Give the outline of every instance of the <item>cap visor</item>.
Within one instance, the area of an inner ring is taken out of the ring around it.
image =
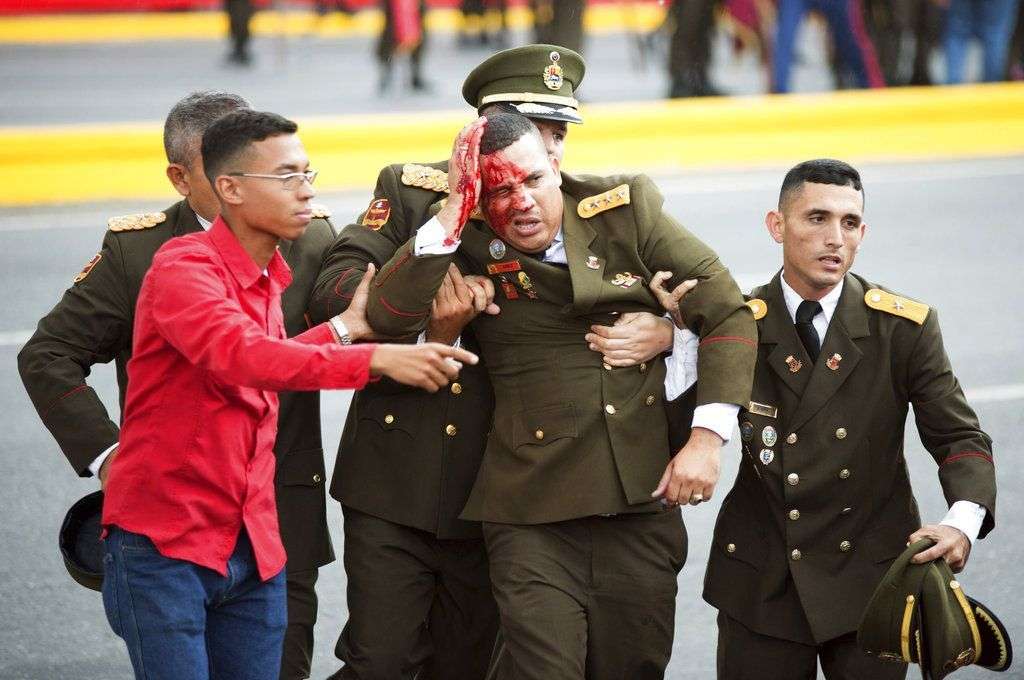
[[[1006,628],[996,616],[984,605],[968,596],[968,601],[977,621],[981,639],[981,653],[975,664],[993,671],[1004,671],[1008,669],[1012,661],[1012,647]]]
[[[583,120],[576,109],[572,107],[552,104],[533,102],[511,103],[518,112],[527,117],[541,119],[582,124]]]

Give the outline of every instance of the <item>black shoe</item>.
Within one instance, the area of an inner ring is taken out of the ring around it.
[[[225,61],[231,66],[248,67],[252,65],[252,58],[249,52],[244,50],[235,50],[228,54]]]
[[[433,89],[431,83],[422,79],[420,76],[413,76],[410,82],[410,86],[413,91],[423,94],[427,94],[431,93]]]

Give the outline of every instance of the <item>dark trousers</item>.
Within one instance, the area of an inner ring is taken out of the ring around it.
[[[344,506],[344,561],[348,582],[347,593],[349,618],[337,644],[336,655],[346,664],[333,678],[352,680],[397,680],[413,677],[420,667],[419,679],[477,680],[484,677],[494,645],[498,622],[488,574],[487,559],[482,539],[457,540],[439,539],[431,533],[396,524]]]
[[[669,10],[669,14],[674,24],[674,28],[670,43],[668,68],[673,90],[681,94],[699,94],[702,89],[707,89],[708,81],[708,70],[711,53],[711,39],[714,28],[714,11],[718,0],[674,0]]]
[[[662,678],[671,655],[678,573],[686,559],[687,539],[679,510],[658,513],[585,518],[543,525],[483,524],[494,591],[499,607],[504,645],[497,677],[512,680],[641,680]]]
[[[288,618],[287,628],[285,633],[279,680],[302,680],[309,678],[314,645],[314,628],[317,616],[317,598],[315,587],[318,576],[318,568],[304,571],[288,572],[286,581]]]
[[[826,680],[901,680],[906,677],[907,665],[885,661],[865,655],[856,645],[856,633],[851,633],[818,645],[805,644],[758,634],[720,611],[718,618],[719,636],[717,658],[718,680],[816,680],[819,659]]]
[[[250,22],[254,11],[250,0],[225,0],[225,7],[229,17],[229,25],[232,48],[232,54],[236,56],[247,55],[250,38]]]
[[[103,602],[111,628],[126,643],[136,678],[154,680],[273,680],[279,667],[286,617],[285,576],[283,571],[265,582],[260,580],[248,533],[242,530],[227,564],[226,576],[187,561],[163,556],[146,536],[112,527],[105,540]]]

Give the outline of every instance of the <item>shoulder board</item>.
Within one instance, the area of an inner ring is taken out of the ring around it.
[[[166,214],[162,212],[154,213],[143,213],[112,217],[108,221],[107,225],[109,230],[114,232],[135,231],[147,229],[155,226],[166,220]]]
[[[578,205],[577,211],[580,217],[587,219],[607,210],[630,203],[630,192],[628,184],[623,184],[603,193],[585,198]]]
[[[767,314],[767,305],[765,301],[760,299],[755,298],[745,302],[752,312],[755,320],[759,320]]]
[[[317,204],[312,204],[310,207],[312,212],[311,217],[314,218],[327,218],[331,217],[331,212],[329,208],[323,205]]]
[[[865,293],[864,302],[871,308],[897,316],[909,319],[920,325],[924,323],[930,309],[928,305],[876,288],[872,288]]]
[[[413,186],[441,193],[449,193],[448,177],[447,173],[439,169],[415,164],[407,164],[403,166],[402,182],[407,186]]]

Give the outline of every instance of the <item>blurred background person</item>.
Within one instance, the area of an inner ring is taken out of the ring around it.
[[[1018,9],[1016,23],[1016,27],[1010,45],[1007,68],[1007,80],[1017,81],[1024,80],[1024,3],[1018,3]]]
[[[715,28],[715,10],[719,0],[675,0],[669,9],[668,20],[671,27],[671,36],[668,59],[668,68],[670,79],[669,98],[707,96],[719,96],[724,93],[711,84],[708,73],[711,57],[711,43]]]
[[[562,46],[581,54],[583,53],[583,17],[586,4],[585,0],[531,0],[530,4],[534,19],[534,43],[551,44]]]
[[[864,0],[865,24],[876,50],[880,67],[886,83],[891,86],[908,85],[931,85],[933,81],[930,71],[931,56],[941,36],[943,13],[933,0]]]
[[[228,63],[239,66],[250,66],[253,60],[249,51],[250,33],[250,24],[254,11],[251,0],[225,0],[225,9],[229,18],[229,26],[231,50],[227,58]]]
[[[1005,76],[1010,37],[1017,17],[1019,0],[936,0],[947,8],[946,29],[944,44],[946,64],[946,84],[959,84],[963,82],[968,47],[972,37],[977,38],[981,44],[983,55],[981,81],[986,82],[995,82],[1003,80]]]
[[[476,45],[484,47],[489,46],[495,49],[504,49],[508,43],[508,27],[506,14],[507,6],[506,0],[497,0],[491,5],[484,0],[462,0],[460,4],[461,20],[458,36],[458,44],[461,48]]]
[[[793,60],[795,40],[806,13],[810,10],[817,10],[825,17],[836,52],[836,59],[851,73],[854,85],[861,88],[879,88],[885,85],[878,63],[874,48],[865,28],[860,0],[780,0],[778,4],[778,22],[775,41],[770,90],[774,93],[784,93],[790,90],[789,78]]]
[[[379,92],[383,93],[389,89],[392,83],[395,57],[399,55],[408,55],[410,77],[409,86],[413,91],[425,91],[429,89],[427,82],[422,78],[422,61],[427,35],[424,21],[426,8],[425,0],[383,0],[384,24],[377,45],[377,55],[380,66]]]

